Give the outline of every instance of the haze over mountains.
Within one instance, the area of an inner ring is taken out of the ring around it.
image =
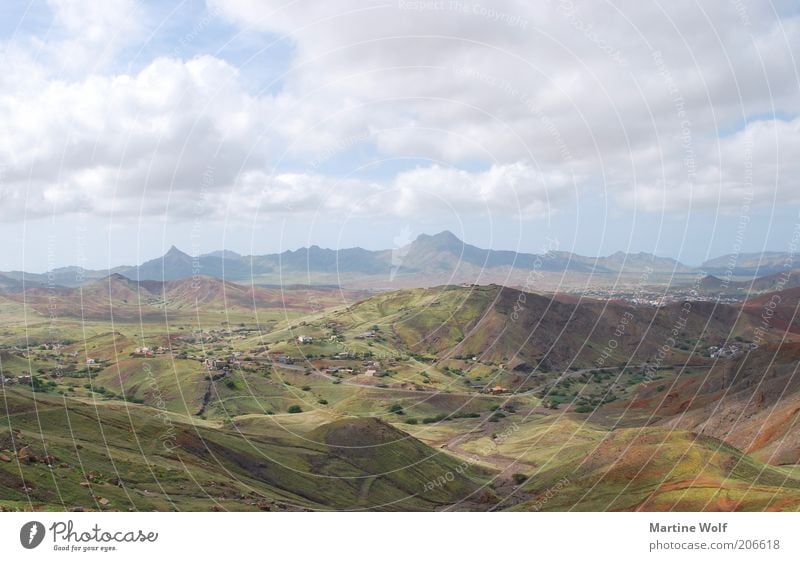
[[[25,286],[79,286],[117,273],[133,280],[177,280],[200,275],[262,285],[337,285],[353,288],[400,288],[459,283],[522,285],[549,275],[553,279],[590,275],[617,277],[623,275],[647,272],[677,278],[705,273],[729,279],[777,274],[800,265],[800,260],[790,253],[773,252],[722,256],[705,262],[698,268],[687,266],[674,259],[646,253],[625,253],[620,251],[605,257],[588,257],[564,251],[551,250],[540,255],[506,250],[484,249],[465,243],[448,230],[435,235],[421,234],[410,244],[398,248],[372,251],[356,247],[337,250],[313,246],[274,254],[244,256],[229,250],[220,250],[197,256],[190,255],[173,246],[163,256],[135,266],[119,266],[111,269],[90,270],[79,267],[66,267],[39,274],[16,271],[0,273],[0,291],[18,292]]]

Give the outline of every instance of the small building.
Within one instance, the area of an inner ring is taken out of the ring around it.
[[[297,342],[301,344],[309,344],[313,343],[313,337],[304,335],[301,335],[297,337]]]
[[[227,361],[219,359],[211,358],[206,358],[203,362],[205,367],[211,369],[220,370],[224,368],[228,365]]]
[[[487,389],[487,392],[494,394],[503,393],[509,391],[505,387],[497,385],[491,388]]]

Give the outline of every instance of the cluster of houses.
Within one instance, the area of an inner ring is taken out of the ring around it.
[[[379,334],[373,330],[369,330],[355,336],[355,339],[361,340],[370,339],[375,339]],[[314,337],[307,335],[298,335],[295,339],[298,344],[310,344],[314,343]],[[335,334],[330,335],[328,340],[332,342],[339,342],[343,339],[343,335]]]
[[[133,356],[140,357],[153,357],[157,355],[162,355],[168,353],[169,349],[160,346],[156,348],[154,348],[143,346],[145,347],[138,347],[132,352]]]
[[[203,364],[206,369],[211,370],[226,370],[235,367],[241,367],[241,353],[235,352],[226,358],[207,357],[203,359]]]
[[[4,386],[8,386],[16,384],[23,384],[30,385],[32,381],[32,376],[28,375],[22,375],[17,377],[0,375],[0,387]]]
[[[712,358],[731,359],[735,358],[744,352],[746,352],[756,347],[756,345],[752,343],[736,343],[720,346],[713,346],[709,347],[709,356]]]

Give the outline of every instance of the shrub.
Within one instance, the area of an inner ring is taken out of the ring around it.
[[[328,403],[329,402],[325,399],[320,399],[319,398],[318,403],[322,405],[327,405]]]
[[[479,418],[481,414],[474,412],[458,412],[460,413],[455,413],[451,414],[448,418],[452,419],[467,418]]]
[[[528,477],[524,474],[518,473],[512,474],[512,478],[515,483],[515,484],[520,485],[527,481]]]
[[[393,413],[397,413],[402,412],[403,408],[400,404],[394,404],[389,407],[389,412]]]
[[[302,412],[302,408],[298,405],[293,405],[289,407],[287,411],[291,414],[300,413]]]

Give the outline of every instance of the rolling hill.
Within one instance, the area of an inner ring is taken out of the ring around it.
[[[497,285],[449,285],[375,293],[309,287],[275,288],[247,286],[211,277],[135,281],[117,274],[79,288],[31,289],[0,296],[0,308],[8,310],[0,366],[13,382],[3,386],[0,415],[10,420],[0,434],[0,507],[9,509],[262,510],[289,509],[342,510],[797,510],[800,506],[800,446],[796,429],[800,408],[800,333],[793,315],[800,301],[798,289],[766,294],[735,304],[679,300],[660,306],[523,291]]]
[[[253,314],[261,310],[308,312],[318,308],[350,303],[365,296],[363,292],[321,287],[302,287],[272,288],[240,285],[217,278],[200,276],[168,281],[145,280],[135,281],[117,273],[81,287],[69,288],[32,288],[23,292],[0,295],[0,299],[29,309],[42,316],[127,320],[144,318],[163,319],[166,315],[199,312],[241,312]]]
[[[790,253],[784,252],[765,252],[761,253],[745,253],[730,255],[725,255],[705,261],[700,267],[713,275],[723,276],[729,273],[735,276],[754,277],[773,275],[781,273],[789,269],[800,267],[800,258]]]
[[[385,325],[400,346],[410,352],[430,353],[442,358],[462,356],[505,365],[523,371],[531,371],[541,364],[546,371],[571,367],[588,367],[601,363],[607,365],[639,365],[655,361],[660,350],[668,343],[663,363],[689,361],[702,363],[707,357],[707,349],[737,335],[751,341],[758,326],[760,309],[753,304],[744,307],[706,302],[677,302],[662,307],[640,306],[617,302],[570,298],[525,292],[495,285],[472,287],[447,286],[379,294],[348,308],[347,313],[330,318],[349,326],[354,333],[368,328],[373,324]],[[764,331],[765,338],[779,340],[783,335],[780,324]]]
[[[342,419],[324,423],[310,430],[294,424],[292,430],[283,430],[279,421],[265,428],[241,430],[210,423],[190,422],[178,415],[157,413],[146,407],[129,404],[70,401],[66,407],[61,400],[40,396],[33,400],[23,391],[3,390],[5,413],[14,415],[13,429],[0,428],[0,450],[9,461],[0,461],[0,504],[3,508],[125,510],[433,510],[463,500],[477,506],[488,472],[476,467],[463,468],[459,459],[433,449],[377,419]],[[455,474],[450,486],[423,493],[424,485],[444,473]],[[366,444],[353,449],[352,442]]]

